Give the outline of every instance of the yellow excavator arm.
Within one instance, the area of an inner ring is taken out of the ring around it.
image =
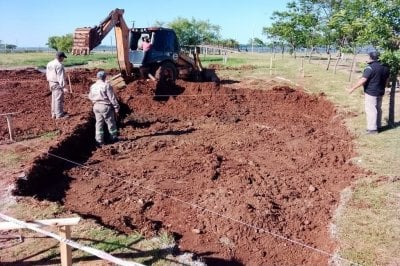
[[[115,27],[115,35],[117,51],[117,56],[120,69],[123,76],[132,76],[132,66],[129,60],[129,29],[123,17],[124,9],[114,9],[98,26],[92,27],[94,28],[89,27],[77,28],[74,33],[74,38],[73,43],[72,54],[77,55],[85,55],[89,54],[91,50],[98,46],[108,33]]]

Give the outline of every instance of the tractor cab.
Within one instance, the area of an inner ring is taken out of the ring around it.
[[[171,29],[157,27],[152,28],[133,28],[130,32],[130,41],[129,45],[130,49],[129,54],[129,60],[132,64],[134,68],[147,67],[147,66],[158,65],[165,61],[170,61],[173,63],[177,63],[179,57],[180,47],[175,32]],[[146,38],[150,39],[151,48],[147,51],[143,51],[143,44]]]
[[[158,84],[174,84],[177,78],[197,81],[206,80],[217,81],[218,79],[214,71],[212,76],[202,68],[197,47],[191,55],[187,54],[180,50],[180,46],[175,32],[171,29],[159,27],[139,28],[135,28],[129,29],[123,17],[124,9],[114,9],[98,26],[90,27],[77,28],[74,33],[74,42],[72,52],[75,55],[86,55],[101,43],[107,34],[115,27],[117,56],[120,72],[116,80],[120,78],[125,82],[130,82],[138,78],[150,78],[158,82]],[[144,51],[143,44],[144,39],[149,39],[150,45],[146,43]]]

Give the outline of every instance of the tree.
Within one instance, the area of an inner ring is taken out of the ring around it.
[[[400,69],[400,0],[367,0],[366,25],[362,33],[362,39],[366,42],[370,42],[371,44],[379,49],[384,50],[381,60],[391,68],[391,87],[389,105],[389,125],[394,126],[395,124],[395,94],[397,77],[399,73]]]
[[[383,62],[389,66],[390,66],[390,76],[391,86],[389,104],[389,113],[388,122],[390,126],[395,126],[395,93],[396,89],[397,77],[400,71],[400,53],[398,50],[397,52],[393,51],[386,51],[382,56],[381,58],[382,62]]]
[[[17,48],[17,45],[11,44],[6,44],[6,49],[9,50],[13,50]]]
[[[383,51],[382,61],[391,67],[391,80],[392,86],[390,95],[389,114],[389,124],[394,126],[394,106],[396,79],[400,69],[400,55],[399,51],[400,41],[400,0],[343,0],[340,8],[333,15],[330,24],[338,34],[338,38],[341,42],[342,47],[346,45],[354,48],[357,45],[372,45],[375,49]]]
[[[237,48],[239,47],[239,42],[234,39],[223,39],[218,41],[218,44],[224,46],[222,47]]]
[[[366,7],[364,10],[364,26],[361,33],[361,38],[364,43],[369,43],[375,47],[391,51],[399,50],[400,40],[400,0],[365,0],[363,2]],[[353,1],[357,3],[359,1]]]
[[[72,50],[73,42],[73,38],[72,34],[67,34],[63,36],[52,36],[48,38],[48,43],[45,45],[47,45],[51,48],[55,49],[57,51],[64,51],[69,52]]]
[[[218,41],[220,37],[220,26],[212,24],[208,21],[197,20],[193,18],[190,20],[183,18],[179,17],[174,20],[167,25],[173,29],[176,33],[181,45],[196,45],[204,43],[214,43]]]
[[[54,49],[58,51],[57,40],[59,37],[56,36],[52,36],[48,38],[48,42],[45,44],[47,45],[51,48]]]
[[[255,46],[260,47],[266,46],[265,45],[265,43],[259,38],[255,37],[254,39],[253,37],[253,42]]]
[[[162,21],[156,20],[153,24],[154,27],[164,27],[166,23]]]
[[[17,45],[11,44],[3,43],[1,39],[0,42],[0,49],[9,50],[13,50],[17,48]]]
[[[351,48],[355,52],[356,47],[364,44],[362,36],[362,32],[366,24],[364,16],[365,12],[365,7],[359,3],[359,0],[348,0],[343,2],[339,9],[333,14],[329,22],[329,27],[334,30],[336,40],[337,44],[341,49],[346,48]]]
[[[296,49],[299,47],[305,47],[310,45],[314,45],[315,42],[311,42],[317,35],[315,33],[315,29],[318,22],[315,16],[311,11],[312,3],[308,1],[303,1],[295,2],[295,1],[287,4],[287,11],[280,12],[276,11],[273,14],[271,18],[274,21],[271,27],[263,27],[263,34],[274,38],[284,42],[291,46],[291,52],[293,52],[296,58]]]

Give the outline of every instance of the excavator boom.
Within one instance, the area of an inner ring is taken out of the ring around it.
[[[72,54],[77,55],[85,55],[90,54],[90,51],[97,47],[111,30],[115,27],[115,33],[117,49],[117,56],[122,75],[126,76],[130,76],[132,71],[132,66],[129,61],[129,29],[123,18],[124,9],[114,9],[98,26],[92,27],[94,28],[89,27],[77,28],[74,33],[74,39],[73,43]]]

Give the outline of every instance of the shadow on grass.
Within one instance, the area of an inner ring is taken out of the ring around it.
[[[400,121],[398,122],[396,122],[392,125],[386,125],[380,128],[379,131],[379,132],[383,132],[393,130],[398,128],[399,126],[400,128]]]
[[[166,258],[168,254],[169,255],[173,253],[173,248],[168,247],[161,249],[157,248],[152,250],[144,251],[130,247],[135,244],[136,244],[144,238],[139,238],[132,241],[124,245],[119,243],[106,241],[102,241],[86,238],[74,238],[73,240],[89,241],[92,243],[90,246],[97,244],[102,244],[112,246],[111,251],[108,251],[108,253],[112,253],[113,256],[122,259],[131,259],[146,258],[141,262],[149,265],[153,264],[161,260],[172,262],[177,262]],[[57,244],[50,247],[37,252],[24,258],[12,261],[2,261],[1,265],[9,266],[40,265],[48,265],[53,264],[58,265],[60,262],[60,256],[59,252],[53,252],[49,255],[43,258],[36,260],[31,260],[31,259],[44,253],[52,250],[58,248],[59,244]],[[83,255],[78,257],[73,258],[71,262],[75,263],[97,261],[101,259],[93,255]],[[112,252],[119,249],[127,249],[123,252],[114,253]]]

